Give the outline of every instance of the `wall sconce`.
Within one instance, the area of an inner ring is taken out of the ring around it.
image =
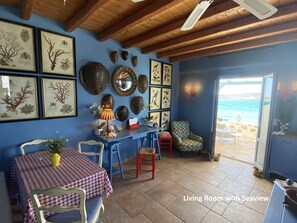
[[[297,91],[297,81],[293,81],[291,85],[291,89],[295,92]]]
[[[201,88],[201,84],[199,83],[187,83],[184,88],[185,93],[190,96],[192,97],[196,95],[200,92]]]

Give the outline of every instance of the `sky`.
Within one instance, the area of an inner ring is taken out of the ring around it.
[[[256,84],[252,83],[253,82],[256,81],[262,81],[262,78],[243,78],[241,79],[222,79],[220,80],[220,84],[222,84],[226,83],[226,85],[221,88],[220,89],[219,93],[220,95],[224,94],[223,95],[229,94],[227,95],[238,94],[259,93],[261,93],[262,84]],[[244,85],[241,83],[245,82],[246,84]],[[234,85],[234,83],[238,83],[238,85]],[[252,82],[250,84],[247,83],[250,82]]]

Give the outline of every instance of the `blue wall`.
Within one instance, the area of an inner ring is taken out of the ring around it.
[[[209,137],[213,122],[212,115],[214,108],[215,90],[215,80],[217,76],[224,77],[253,75],[254,76],[275,73],[278,81],[282,85],[281,89],[276,92],[276,109],[278,105],[278,98],[287,93],[285,100],[292,96],[297,96],[296,91],[290,90],[292,81],[297,81],[297,74],[296,76],[297,65],[296,61],[297,55],[297,42],[291,43],[281,44],[276,46],[229,54],[209,57],[180,62],[180,71],[179,106],[183,108],[178,111],[178,119],[188,119],[191,124],[191,128],[202,136],[206,137],[204,147],[210,150],[209,141]],[[202,91],[196,96],[191,98],[184,93],[184,84],[195,81],[199,81],[202,85]],[[297,116],[295,111],[295,118],[290,123],[289,129],[293,132],[297,129]],[[274,118],[278,118],[278,113],[274,111],[275,115]]]
[[[144,101],[148,101],[149,89],[143,95],[137,89],[132,96],[122,97],[116,94],[112,88],[111,83],[104,92],[97,96],[90,95],[82,86],[77,75],[78,117],[46,120],[29,121],[5,123],[0,123],[0,170],[9,170],[12,157],[20,156],[19,145],[24,142],[39,138],[46,138],[53,137],[58,129],[60,135],[69,138],[69,144],[76,148],[77,142],[88,139],[94,138],[93,130],[88,127],[95,120],[86,106],[93,103],[100,104],[102,96],[109,93],[113,95],[115,100],[115,109],[119,106],[124,105],[130,108],[130,101],[133,96],[143,96]],[[139,48],[134,48],[128,49],[130,55],[138,56],[138,64],[134,69],[132,66],[130,60],[125,61],[120,58],[115,66],[109,59],[109,53],[114,50],[121,52],[121,47],[119,42],[111,40],[99,43],[96,39],[96,35],[81,29],[77,29],[71,33],[68,33],[63,30],[63,24],[35,15],[28,21],[20,19],[20,14],[19,10],[7,7],[0,6],[0,18],[34,26],[67,35],[75,36],[76,44],[76,64],[78,73],[81,66],[90,61],[96,61],[101,63],[110,71],[110,76],[115,68],[121,65],[133,68],[137,76],[141,74],[149,75],[149,68],[150,58],[157,59],[155,54],[142,55]],[[171,114],[173,120],[177,118],[177,102],[178,94],[176,88],[178,85],[172,86],[172,110]],[[121,148],[122,158],[125,159],[134,155],[131,151],[130,142],[125,142]],[[179,63],[173,63],[173,83],[178,82],[178,77]],[[117,121],[111,121],[110,124],[122,124]],[[1,74],[10,73],[17,73],[15,72],[6,72],[0,71]],[[135,116],[130,110],[130,118]],[[140,112],[139,117],[144,116],[143,112]],[[47,75],[33,74],[39,76],[45,76]],[[24,75],[20,72],[17,72],[18,75]],[[169,60],[163,60],[165,63]]]

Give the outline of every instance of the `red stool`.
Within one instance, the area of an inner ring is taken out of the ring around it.
[[[155,165],[155,159],[156,157],[155,148],[151,148],[141,147],[137,155],[136,171],[136,175],[138,179],[139,172],[142,171],[152,172],[152,179],[154,179]],[[152,169],[150,170],[141,170],[141,166],[143,165],[147,165],[152,166]],[[149,161],[145,160],[142,159],[144,158],[149,159]]]
[[[159,145],[160,149],[169,149],[170,153],[172,153],[172,138],[169,132],[161,132],[159,135],[158,142],[159,140]]]

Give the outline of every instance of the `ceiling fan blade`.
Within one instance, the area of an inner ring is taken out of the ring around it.
[[[261,20],[265,19],[271,16],[277,12],[279,10],[271,4],[269,3],[265,0],[232,0],[234,1],[238,4],[243,7],[251,13]]]
[[[213,1],[214,0],[202,0],[194,9],[181,28],[182,31],[184,31],[192,29],[197,22],[210,5]]]

